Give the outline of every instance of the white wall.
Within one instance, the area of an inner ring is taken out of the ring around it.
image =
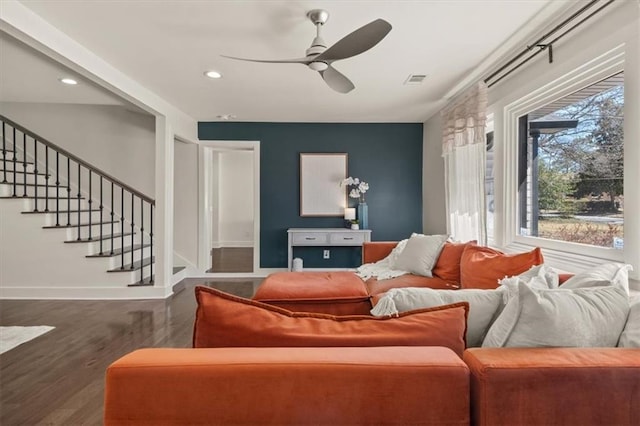
[[[4,102],[0,104],[0,113],[39,135],[147,195],[153,198],[155,193],[155,117],[129,111],[122,107],[114,106],[65,104],[8,103]]]
[[[219,158],[220,169],[219,202],[220,210],[219,237],[218,246],[252,246],[254,229],[253,222],[253,190],[253,151],[226,151],[220,153]]]
[[[209,210],[211,214],[211,220],[210,247],[219,248],[220,236],[220,174],[220,152],[212,149],[206,149],[205,152],[211,156],[211,168],[209,176],[208,174],[210,189],[209,199],[210,201]]]
[[[186,266],[185,261],[193,265],[197,265],[198,255],[198,145],[183,143],[176,140],[174,147],[174,252],[178,256],[174,261],[174,266]]]
[[[423,130],[423,232],[426,234],[442,234],[446,233],[445,186],[444,181],[444,162],[442,156],[442,126],[440,114],[437,114],[424,123]]]

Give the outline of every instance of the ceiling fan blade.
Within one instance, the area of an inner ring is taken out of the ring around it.
[[[354,84],[345,76],[341,73],[331,66],[330,66],[325,70],[319,72],[327,84],[334,90],[341,93],[347,93],[355,88]]]
[[[331,61],[343,59],[355,56],[370,49],[380,42],[390,31],[392,27],[388,22],[382,19],[378,19],[356,30],[344,37],[314,59],[320,61]]]
[[[296,63],[307,64],[312,61],[313,57],[309,57],[292,59],[274,60],[270,60],[252,59],[235,57],[224,55],[220,55],[221,57],[237,60],[254,62],[267,63]]]

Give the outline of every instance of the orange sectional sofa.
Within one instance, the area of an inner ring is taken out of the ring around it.
[[[277,306],[279,300],[268,300],[270,304],[240,298],[200,287],[196,291],[199,305],[194,333],[194,349],[148,349],[136,351],[113,363],[106,372],[105,425],[332,425],[523,425],[640,426],[640,349],[613,348],[463,348],[468,304],[462,303],[404,313],[397,318],[375,318],[364,315],[339,316],[289,311]],[[361,311],[363,294],[380,295],[376,292],[419,283],[422,288],[457,282],[441,278],[455,271],[455,256],[453,262],[438,261],[434,269],[435,278],[404,276],[395,279],[392,287],[371,280],[359,288],[351,281],[355,307]],[[290,283],[277,294],[290,310],[316,308],[338,311],[345,310],[345,293],[331,308],[332,291],[321,293],[322,303],[307,294],[307,300],[286,302],[287,297],[300,295],[296,286]],[[374,243],[365,245],[363,256],[366,263],[384,258],[396,243]],[[337,283],[351,280],[338,275]]]
[[[463,281],[465,273],[467,282],[472,282],[475,288],[496,288],[500,279],[507,275],[517,275],[542,262],[542,256],[538,248],[532,252],[513,255],[505,255],[493,249],[476,246],[475,242],[459,243],[446,242],[433,268],[433,277],[408,274],[389,279],[379,280],[374,277],[364,281],[352,272],[285,272],[272,274],[265,279],[254,296],[256,300],[293,311],[321,313],[336,315],[367,315],[382,295],[393,288],[416,287],[453,290],[470,286]],[[378,262],[388,256],[398,243],[394,242],[364,242],[362,250],[362,264]],[[473,249],[473,253],[464,258],[466,268],[460,268],[466,247]],[[564,275],[560,281],[569,277]]]

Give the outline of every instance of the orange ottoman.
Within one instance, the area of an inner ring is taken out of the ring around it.
[[[369,295],[365,284],[358,276],[351,272],[283,272],[270,275],[262,282],[253,299],[296,312],[305,312],[322,313],[334,315],[369,315],[372,308]]]

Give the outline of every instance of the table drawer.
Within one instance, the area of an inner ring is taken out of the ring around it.
[[[312,233],[294,233],[292,236],[292,245],[326,245],[328,242],[327,234],[322,232],[323,233],[310,232]]]
[[[340,233],[330,233],[329,238],[330,245],[362,245],[365,240],[365,234],[356,232],[344,232]]]

